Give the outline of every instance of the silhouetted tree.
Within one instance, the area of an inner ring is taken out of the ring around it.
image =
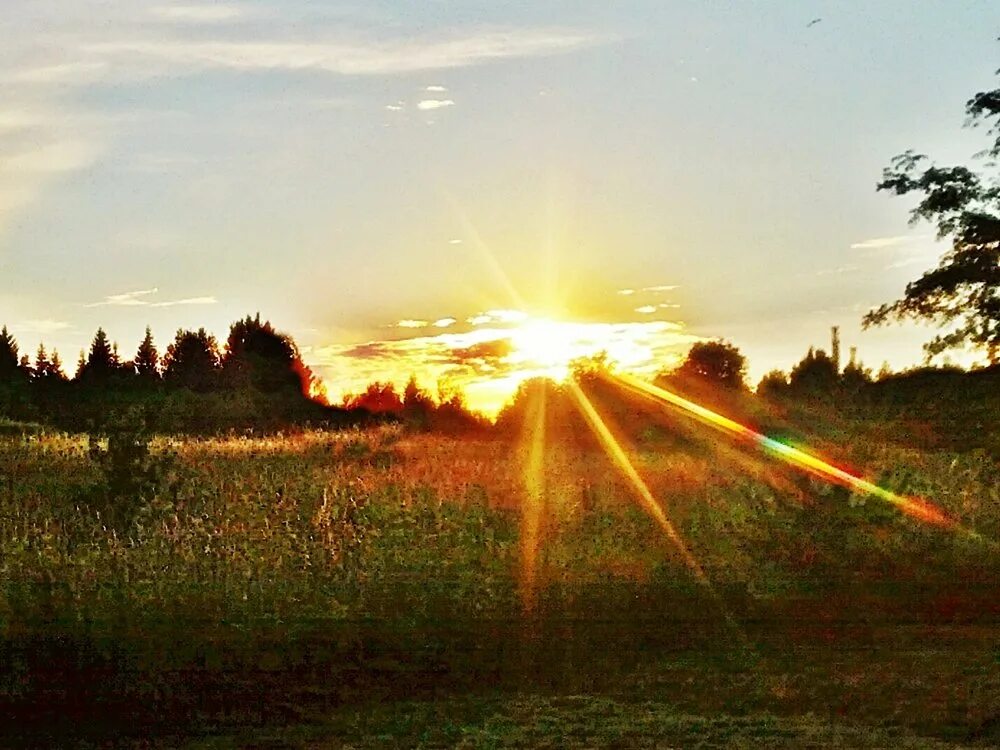
[[[785,372],[779,369],[775,369],[765,374],[757,386],[756,393],[762,397],[770,399],[779,398],[788,393],[789,385],[788,377]]]
[[[238,387],[252,387],[265,392],[273,392],[285,389],[293,389],[303,394],[309,394],[313,375],[302,362],[296,345],[288,335],[277,332],[268,320],[262,323],[259,312],[254,319],[249,316],[232,324],[226,345],[222,364],[228,383]]]
[[[430,394],[419,386],[414,375],[411,375],[404,389],[402,412],[407,423],[420,429],[427,429],[430,425],[431,417],[435,410],[436,406]]]
[[[988,165],[989,171],[976,172],[964,166],[942,167],[927,163],[926,157],[908,151],[892,160],[877,188],[900,195],[918,193],[923,197],[912,213],[912,222],[926,220],[936,224],[939,238],[951,238],[952,247],[940,259],[938,266],[907,285],[903,298],[870,311],[864,318],[864,326],[881,325],[890,320],[923,319],[942,325],[957,325],[951,332],[937,336],[924,346],[929,357],[952,347],[969,345],[986,350],[992,364],[1000,363],[1000,178],[994,162]],[[990,132],[997,137],[987,153],[993,158],[1000,156],[1000,92],[1000,88],[975,94],[965,105],[970,124],[994,121]]]
[[[364,409],[374,414],[380,414],[389,413],[398,414],[402,411],[403,403],[393,383],[376,381],[369,384],[363,394],[351,394],[344,397],[343,406],[348,409]]]
[[[163,360],[163,375],[165,382],[175,386],[203,392],[208,391],[217,385],[217,379],[220,363],[217,341],[203,327],[196,331],[179,329],[174,340],[168,347]]]
[[[139,346],[133,363],[137,377],[147,382],[159,379],[159,356],[152,336],[151,329],[147,326],[145,330],[145,335]]]
[[[839,376],[834,361],[822,350],[814,350],[811,346],[805,357],[792,369],[789,379],[789,386],[794,391],[802,393],[816,394],[832,392],[839,384]]]
[[[746,359],[735,346],[725,340],[695,343],[691,348],[685,360],[675,373],[679,376],[709,385],[720,386],[731,389],[741,389],[745,387]]]
[[[107,382],[111,376],[117,372],[119,363],[106,334],[103,328],[98,328],[92,343],[85,363],[81,371],[77,373],[77,377],[84,382],[97,383]]]
[[[0,381],[8,381],[13,380],[19,377],[21,373],[19,361],[19,348],[15,339],[8,331],[5,325],[0,331]]]
[[[43,343],[40,343],[32,371],[32,378],[37,381],[46,380],[65,380],[65,375],[62,371],[61,363],[59,360],[57,352],[53,352],[52,360],[48,357]]]
[[[841,376],[841,383],[846,390],[853,392],[860,390],[872,382],[872,375],[870,369],[864,367],[862,363],[856,362],[852,360],[845,368]]]

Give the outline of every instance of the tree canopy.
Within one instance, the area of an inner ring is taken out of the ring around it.
[[[685,360],[676,372],[680,376],[694,379],[709,385],[714,385],[732,389],[741,389],[745,387],[746,359],[739,349],[730,343],[722,340],[699,342],[691,347]]]
[[[951,238],[951,249],[943,254],[938,265],[907,285],[902,298],[872,310],[864,318],[864,326],[880,325],[892,320],[914,319],[930,321],[951,329],[937,336],[924,346],[929,357],[954,347],[970,346],[986,351],[992,364],[1000,364],[1000,176],[995,163],[988,163],[978,172],[964,166],[941,167],[929,162],[926,156],[907,151],[893,159],[877,186],[878,190],[903,195],[913,193],[923,196],[911,214],[911,222],[927,221],[936,225],[940,239]],[[993,143],[982,155],[1000,157],[1000,88],[975,94],[965,105],[969,125],[988,123]]]

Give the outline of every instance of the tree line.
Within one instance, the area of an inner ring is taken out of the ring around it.
[[[205,329],[178,331],[161,356],[149,327],[131,359],[124,358],[102,328],[97,329],[88,351],[81,351],[73,378],[68,377],[58,353],[40,345],[33,359],[19,351],[18,343],[5,326],[0,330],[0,415],[15,419],[40,421],[68,429],[89,429],[102,426],[113,414],[131,409],[141,411],[150,428],[164,431],[201,432],[242,428],[275,428],[294,423],[336,423],[347,421],[343,409],[332,408],[315,395],[319,382],[303,362],[293,337],[278,331],[258,314],[235,321],[223,346]]]

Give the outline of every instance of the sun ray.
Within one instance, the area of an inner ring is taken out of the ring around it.
[[[698,583],[703,587],[718,607],[727,625],[743,645],[747,643],[746,636],[728,610],[702,567],[660,505],[595,407],[573,377],[566,381],[578,407],[609,458],[630,483],[640,501],[641,506],[655,521],[678,552]]]
[[[541,524],[545,501],[545,482],[544,478],[546,413],[546,389],[540,388],[532,395],[524,427],[528,449],[524,475],[524,498],[521,508],[521,561],[521,587],[522,605],[526,614],[532,614],[537,604],[537,571]]]
[[[606,376],[611,380],[635,392],[646,396],[663,405],[669,404],[714,427],[756,444],[769,453],[775,455],[790,464],[827,480],[873,496],[891,504],[904,513],[924,523],[952,530],[976,539],[986,541],[977,532],[963,527],[939,508],[928,501],[918,498],[900,496],[873,483],[835,466],[809,453],[769,437],[707,408],[667,390],[625,373],[615,373]]]

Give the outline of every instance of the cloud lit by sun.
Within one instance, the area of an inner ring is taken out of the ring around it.
[[[405,319],[396,326],[427,329],[424,335],[352,345],[328,345],[311,351],[312,365],[332,387],[329,394],[334,403],[347,393],[361,392],[371,381],[390,381],[401,387],[413,374],[424,387],[436,392],[441,387],[462,389],[471,408],[493,417],[516,391],[520,383],[529,378],[542,376],[560,380],[566,377],[574,360],[603,354],[616,370],[638,374],[650,374],[676,363],[697,337],[686,333],[680,323],[658,320],[635,322],[585,322],[537,317],[516,309],[495,309],[469,316],[460,324],[447,317],[434,322]],[[447,321],[449,331],[438,332]]]

